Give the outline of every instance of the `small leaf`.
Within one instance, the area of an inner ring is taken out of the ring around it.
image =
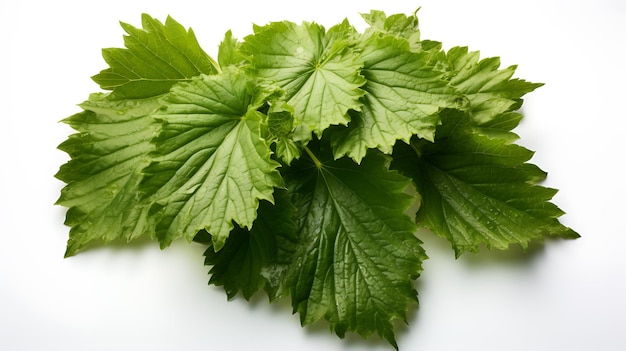
[[[415,53],[421,48],[420,33],[418,26],[418,18],[414,15],[408,16],[404,14],[395,14],[388,17],[383,11],[373,10],[368,14],[363,14],[362,17],[370,26],[364,34],[367,38],[368,35],[374,35],[377,33],[382,33],[386,35],[390,35],[407,40],[407,41]]]
[[[293,108],[282,101],[275,101],[272,102],[268,111],[268,130],[272,139],[276,145],[276,154],[286,165],[290,165],[293,160],[300,157],[301,152],[301,148],[293,139],[293,122],[294,124]]]
[[[232,31],[227,31],[223,40],[219,45],[218,56],[218,60],[220,67],[226,67],[230,65],[234,65],[237,66],[243,64],[245,61],[245,57],[241,54],[240,50],[241,43],[237,39],[233,37]]]
[[[388,16],[383,11],[374,10],[367,14],[362,14],[363,19],[370,25],[365,31],[361,40],[364,41],[370,37],[382,34],[392,36],[405,41],[409,46],[411,52],[426,54],[425,61],[436,63],[440,56],[442,43],[430,40],[420,40],[419,22],[416,15],[419,9],[411,15],[399,14],[395,14]]]

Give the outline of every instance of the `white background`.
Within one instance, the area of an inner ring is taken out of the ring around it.
[[[550,173],[545,185],[561,189],[553,201],[568,213],[561,220],[582,234],[582,239],[535,245],[527,254],[517,250],[466,255],[456,261],[447,243],[427,233],[420,233],[430,258],[418,283],[421,307],[409,313],[409,325],[398,330],[400,350],[626,350],[626,191],[624,186],[626,79],[626,3],[622,0],[566,1],[391,1],[182,1],[0,1],[0,350],[390,350],[389,346],[373,338],[367,342],[351,335],[342,341],[330,333],[324,323],[303,330],[286,300],[270,306],[260,294],[251,304],[240,297],[228,302],[222,288],[207,285],[208,278],[201,246],[179,241],[163,252],[153,242],[95,249],[62,259],[69,229],[62,224],[66,210],[53,205],[63,184],[52,177],[68,157],[56,148],[72,131],[58,120],[79,111],[77,105],[99,87],[88,78],[106,67],[100,52],[101,48],[123,46],[119,20],[139,26],[142,11],[164,20],[167,13],[196,32],[202,46],[213,56],[225,30],[232,29],[238,38],[250,33],[252,23],[264,24],[271,20],[316,21],[328,27],[347,17],[360,29],[364,26],[357,13],[380,9],[388,13],[410,13],[418,7],[423,38],[442,41],[446,48],[464,44],[486,56],[501,56],[503,65],[519,64],[517,77],[547,84],[526,97],[525,119],[519,129],[521,144],[537,152],[532,161]]]

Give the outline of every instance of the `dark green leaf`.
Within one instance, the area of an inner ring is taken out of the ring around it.
[[[211,245],[205,252],[205,264],[212,266],[210,283],[224,287],[229,298],[234,297],[240,290],[246,299],[250,299],[254,293],[263,287],[272,300],[280,296],[282,292],[287,265],[292,262],[295,248],[297,243],[296,228],[293,220],[295,209],[290,203],[285,191],[276,191],[275,196],[276,200],[275,206],[266,201],[262,201],[259,206],[258,215],[253,227],[249,230],[237,226],[231,233],[222,249],[217,253]]]
[[[414,236],[415,226],[405,212],[415,199],[404,192],[409,185],[409,180],[397,173],[388,170],[388,159],[375,151],[358,165],[349,159],[332,160],[332,153],[327,146],[317,149],[316,141],[311,143],[316,159],[302,158],[285,171],[294,204],[299,210],[297,217],[299,240],[294,262],[290,268],[288,281],[295,310],[300,313],[302,324],[310,324],[322,318],[329,321],[333,330],[342,338],[347,331],[354,331],[366,337],[375,332],[396,346],[392,322],[395,318],[404,320],[408,305],[416,302],[416,294],[411,281],[418,277],[425,255],[418,239]]]
[[[466,251],[477,252],[482,244],[504,250],[513,242],[525,248],[531,240],[541,239],[546,236],[556,236],[573,239],[579,234],[559,223],[557,218],[564,213],[549,201],[557,191],[537,185],[547,174],[534,165],[527,163],[534,153],[522,147],[512,144],[506,139],[492,138],[476,131],[472,126],[468,114],[448,109],[442,115],[442,126],[438,128],[435,143],[414,139],[410,146],[400,142],[394,151],[392,166],[413,179],[423,199],[422,205],[417,216],[418,221],[451,242],[457,256]]]

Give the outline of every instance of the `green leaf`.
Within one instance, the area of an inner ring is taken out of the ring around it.
[[[518,111],[524,95],[542,85],[514,78],[516,65],[501,69],[499,57],[480,59],[479,54],[460,46],[444,52],[440,42],[421,39],[417,16],[373,11],[362,16],[370,26],[361,34],[345,20],[327,30],[317,23],[276,22],[254,27],[254,33],[239,42],[229,30],[220,44],[216,62],[201,49],[194,34],[169,17],[164,23],[143,14],[141,29],[122,22],[125,47],[102,50],[109,67],[92,78],[110,94],[95,94],[82,104],[83,111],[64,120],[77,131],[58,147],[72,158],[55,175],[66,184],[57,203],[67,207],[66,224],[71,227],[66,257],[92,244],[148,236],[159,241],[162,249],[179,237],[208,244],[204,262],[210,266],[210,283],[224,287],[229,299],[241,293],[246,300],[264,289],[271,300],[288,295],[304,326],[325,319],[339,337],[351,331],[367,338],[375,333],[397,349],[394,327],[418,301],[413,282],[421,274],[422,263],[427,257],[415,232],[420,224],[449,240],[457,256],[467,251],[476,252],[483,247],[505,249],[514,243],[526,248],[531,241],[551,237],[576,238],[578,234],[558,221],[563,212],[551,201],[557,190],[540,186],[547,174],[529,162],[534,153],[513,143],[519,138],[513,131],[523,117]],[[420,199],[415,221],[407,211]]]
[[[383,11],[373,10],[368,14],[362,14],[363,19],[371,26],[365,30],[362,39],[381,34],[394,36],[399,39],[405,40],[408,44],[411,51],[418,53],[426,53],[429,62],[439,58],[441,51],[442,43],[430,40],[420,40],[419,22],[416,15],[419,9],[409,16],[402,14],[395,14],[388,16]]]
[[[145,178],[141,185],[141,190],[154,196],[155,202],[150,211],[150,216],[156,223],[156,234],[162,245],[166,246],[179,236],[191,240],[202,228],[211,233],[216,251],[222,247],[235,221],[239,226],[250,228],[255,218],[259,200],[273,201],[272,194],[275,187],[283,187],[282,179],[277,171],[278,163],[270,159],[271,152],[267,143],[261,136],[261,124],[266,116],[257,111],[267,97],[275,93],[257,85],[240,71],[227,70],[220,74],[211,76],[201,75],[190,82],[177,84],[163,101],[164,109],[154,116],[163,123],[159,135],[153,141],[156,146],[153,163],[144,170]]]
[[[141,199],[138,195],[138,185],[141,178],[141,170],[148,165],[150,159],[148,155],[155,147],[149,141],[155,135],[159,125],[149,115],[161,105],[156,99],[111,101],[106,95],[94,94],[81,106],[85,111],[63,120],[80,133],[71,135],[59,148],[71,155],[71,160],[61,167],[56,177],[68,184],[63,188],[57,204],[68,207],[66,224],[71,227],[66,256],[71,256],[91,242],[101,241],[107,243],[117,239],[131,240],[145,234],[152,235],[153,231],[146,220],[148,202]]]
[[[115,48],[103,49],[103,56],[109,67],[93,77],[94,81],[100,85],[102,89],[112,90],[110,99],[138,99],[151,97],[167,93],[172,86],[178,82],[187,80],[202,73],[207,74],[215,74],[219,70],[216,62],[201,49],[192,30],[188,31],[171,17],[167,18],[165,24],[145,14],[141,16],[143,29],[139,29],[125,23],[121,23],[122,28],[129,34],[123,38],[127,49]]]
[[[408,179],[388,169],[388,158],[374,151],[359,165],[346,158],[335,161],[328,146],[318,147],[317,141],[311,141],[312,159],[303,157],[285,171],[294,204],[298,209],[297,222],[299,230],[298,248],[288,276],[294,310],[300,313],[302,323],[307,325],[324,317],[338,336],[343,337],[346,331],[354,331],[366,337],[375,332],[396,347],[392,321],[396,319],[406,320],[405,313],[409,304],[417,302],[412,282],[421,273],[421,263],[426,257],[421,247],[421,242],[414,236],[415,226],[405,212],[415,199],[404,192],[410,183]]]
[[[500,58],[494,57],[480,60],[479,52],[469,52],[467,47],[454,47],[446,55],[446,65],[451,77],[450,84],[460,92],[466,95],[470,102],[470,108],[472,119],[477,124],[485,123],[504,112],[516,110],[521,106],[521,97],[544,84],[538,83],[532,83],[519,79],[512,79],[516,69],[515,65],[500,70]]]
[[[518,126],[523,117],[522,114],[515,112],[506,112],[495,116],[489,120],[480,124],[481,125],[475,127],[476,131],[491,138],[502,139],[509,142],[512,142],[520,138],[516,133],[512,132],[513,129]]]
[[[574,231],[560,224],[557,218],[564,213],[550,201],[557,191],[537,185],[547,174],[527,161],[533,156],[532,152],[503,138],[493,138],[475,130],[468,115],[460,111],[446,110],[442,115],[442,126],[438,129],[435,143],[414,139],[410,146],[399,142],[394,151],[392,168],[397,169],[413,179],[423,199],[422,205],[417,215],[418,221],[451,242],[458,258],[464,251],[477,252],[483,243],[489,248],[507,249],[513,242],[526,248],[529,242],[548,236],[571,238],[579,237]]]
[[[276,154],[286,165],[290,165],[293,160],[300,157],[301,152],[301,148],[293,139],[293,122],[294,124],[293,108],[283,101],[273,101],[270,106],[268,112],[268,130],[272,139],[276,145],[275,149]]]
[[[336,158],[347,155],[359,163],[369,148],[376,148],[385,153],[390,154],[397,140],[409,141],[413,135],[429,140],[433,140],[436,127],[439,122],[438,112],[443,107],[462,107],[465,102],[463,97],[450,88],[440,72],[434,71],[428,63],[428,53],[412,53],[406,41],[392,36],[374,36],[362,44],[364,66],[361,73],[367,81],[363,88],[367,93],[362,99],[363,103],[362,113],[351,113],[352,120],[347,128],[334,128],[330,134]]]
[[[210,283],[219,286],[223,285],[230,300],[240,291],[248,301],[261,287],[265,289],[272,301],[281,295],[287,265],[292,261],[297,242],[295,223],[293,217],[296,210],[291,204],[284,190],[279,190],[275,192],[276,201],[275,206],[266,201],[261,202],[258,211],[258,216],[252,229],[248,230],[237,226],[231,233],[222,249],[217,253],[211,245],[205,252],[205,264],[212,266]]]
[[[236,65],[234,66],[242,65],[246,60],[240,51],[241,43],[237,39],[232,36],[232,31],[227,31],[223,40],[219,45],[218,56],[218,60],[220,67],[226,67],[230,65]]]
[[[391,35],[406,39],[411,45],[417,45],[420,41],[420,33],[418,27],[418,19],[415,15],[409,16],[402,14],[395,14],[388,17],[383,11],[373,10],[368,14],[362,14],[363,19],[371,26],[365,32],[366,36],[371,33],[382,33]]]
[[[359,88],[365,82],[359,73],[362,63],[358,56],[352,49],[354,29],[346,22],[331,28],[326,32],[323,26],[313,23],[306,23],[299,25],[287,21],[273,23],[263,27],[256,27],[256,34],[246,37],[241,49],[250,58],[253,72],[259,78],[274,81],[285,90],[285,101],[294,108],[294,141],[307,141],[311,139],[311,130],[321,137],[322,132],[331,125],[345,124],[349,122],[348,110],[359,110],[361,104],[358,99],[365,93]]]

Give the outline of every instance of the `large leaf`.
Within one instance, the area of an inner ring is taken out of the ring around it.
[[[346,125],[349,121],[348,110],[359,110],[361,104],[358,99],[365,93],[358,88],[366,81],[359,74],[362,63],[358,56],[351,48],[354,29],[346,22],[330,28],[327,33],[322,26],[314,23],[306,23],[299,25],[284,21],[257,28],[255,34],[247,37],[241,47],[242,51],[250,57],[252,68],[256,76],[276,82],[286,93],[286,101],[294,108],[295,128],[294,140],[311,140],[311,130],[320,136],[327,126],[341,124]]]
[[[328,146],[317,148],[317,143],[312,141],[312,149],[316,156],[313,160],[303,157],[285,171],[294,204],[298,209],[297,222],[299,230],[298,247],[288,274],[287,284],[290,288],[294,309],[301,314],[302,324],[309,324],[323,318],[329,321],[333,330],[342,338],[346,331],[354,331],[366,337],[375,332],[396,346],[392,322],[395,318],[405,320],[405,313],[409,304],[416,303],[416,293],[411,282],[421,273],[421,263],[425,258],[420,241],[414,236],[415,226],[405,212],[415,199],[404,192],[410,181],[398,173],[388,170],[388,159],[376,152],[364,159],[360,166],[346,158],[334,161]]]
[[[142,191],[154,196],[155,202],[151,209],[150,216],[156,223],[156,235],[164,247],[176,238],[183,237],[191,240],[202,228],[211,233],[216,251],[221,248],[233,227],[233,221],[244,227],[250,228],[255,220],[259,200],[273,201],[272,195],[274,188],[284,185],[277,169],[278,163],[270,159],[271,152],[267,143],[261,136],[261,124],[266,116],[256,111],[269,95],[274,93],[256,85],[240,71],[228,70],[218,75],[197,77],[190,82],[176,85],[163,101],[165,107],[154,116],[164,123],[159,134],[153,141],[156,146],[153,163],[144,170],[145,178],[141,185]]]
[[[217,63],[200,48],[194,33],[191,29],[187,30],[169,16],[164,24],[145,14],[142,17],[143,30],[124,23],[120,24],[128,34],[124,39],[126,49],[118,48],[103,49],[103,57],[110,67],[97,74],[93,78],[103,89],[112,90],[111,98],[122,99],[147,98],[168,92],[171,86],[181,81],[185,81],[202,73],[207,74],[215,74],[218,70]]]
[[[410,145],[399,143],[394,150],[392,167],[401,171],[413,179],[423,199],[417,220],[451,242],[457,256],[466,251],[477,252],[482,244],[504,250],[514,243],[526,247],[531,240],[541,239],[545,236],[558,236],[566,238],[579,237],[574,231],[560,224],[557,218],[564,213],[550,201],[556,190],[537,185],[547,174],[527,161],[533,156],[532,152],[520,146],[510,143],[510,138],[490,137],[472,127],[469,115],[460,111],[446,110],[442,115],[442,126],[438,129],[435,143],[414,139]],[[517,123],[510,116],[504,124],[492,128],[505,130]]]
[[[362,98],[363,104],[361,113],[351,113],[352,120],[347,128],[334,128],[331,136],[336,157],[347,155],[358,162],[363,158],[369,148],[377,148],[385,153],[391,153],[393,146],[397,140],[408,141],[413,135],[433,141],[435,129],[439,122],[438,112],[443,107],[464,107],[464,98],[455,92],[443,78],[443,74],[432,69],[428,62],[429,55],[425,52],[419,53],[412,52],[407,41],[393,36],[374,35],[362,44],[362,58],[365,62],[361,74],[367,79],[363,89],[368,93]]]
[[[64,120],[80,133],[71,135],[59,148],[71,155],[71,160],[61,167],[56,177],[67,183],[57,203],[68,208],[66,223],[71,227],[66,256],[72,255],[92,241],[109,242],[116,239],[131,240],[143,234],[152,235],[153,231],[146,220],[148,202],[141,199],[138,193],[138,185],[141,178],[141,170],[149,164],[149,154],[155,147],[149,142],[155,135],[159,125],[149,115],[161,105],[156,99],[112,101],[102,94],[95,94],[80,106],[85,110]]]

